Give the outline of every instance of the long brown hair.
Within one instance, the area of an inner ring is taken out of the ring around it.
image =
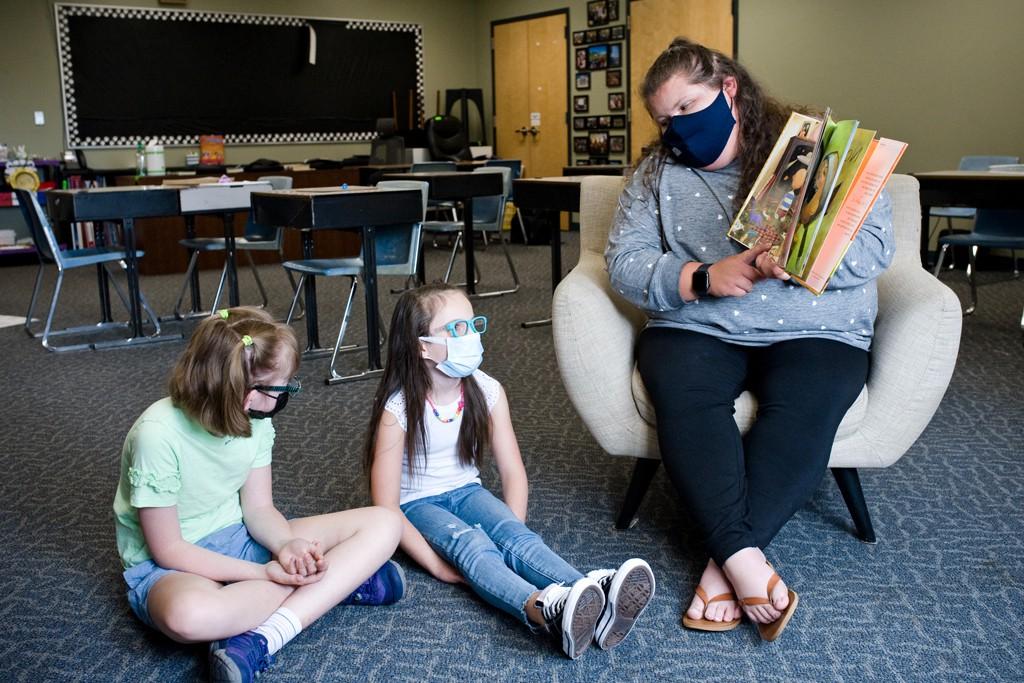
[[[171,373],[169,391],[173,404],[215,436],[249,437],[252,433],[250,419],[244,407],[245,397],[252,385],[276,374],[286,365],[289,369],[288,375],[294,374],[299,364],[298,343],[291,328],[273,320],[268,313],[254,308],[240,307],[224,310],[202,321],[197,327]],[[249,346],[242,340],[246,335],[252,340]]]
[[[741,167],[739,188],[734,197],[734,208],[740,208],[789,116],[790,109],[768,96],[743,66],[727,55],[678,36],[656,59],[647,72],[640,86],[640,95],[650,112],[650,99],[666,81],[678,74],[683,74],[690,83],[721,89],[725,77],[733,77],[737,84],[735,99],[739,112],[739,128],[738,155]],[[660,140],[652,141],[653,148],[643,181],[655,193],[669,150]]]
[[[388,337],[386,366],[374,400],[368,431],[365,439],[364,460],[365,471],[369,474],[374,460],[378,426],[388,399],[397,392],[402,392],[405,400],[406,422],[405,448],[408,471],[413,474],[419,467],[425,469],[428,440],[424,418],[426,398],[431,388],[430,372],[421,353],[420,336],[430,336],[430,323],[446,296],[453,292],[464,295],[461,289],[441,282],[406,291],[400,296],[393,313]],[[482,391],[474,378],[469,376],[462,379],[464,407],[457,445],[458,460],[463,464],[481,466],[483,459],[484,446],[489,442],[489,415]]]

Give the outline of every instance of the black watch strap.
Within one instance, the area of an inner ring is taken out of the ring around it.
[[[710,271],[709,273],[710,264],[702,263],[694,272],[692,276],[692,288],[694,292],[698,297],[702,297],[708,294],[710,287]]]

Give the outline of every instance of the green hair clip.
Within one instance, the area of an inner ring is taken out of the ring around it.
[[[244,335],[241,339],[242,342],[245,347],[250,347],[253,345],[253,341],[252,337],[248,335]]]
[[[227,320],[229,316],[229,310],[227,309],[220,309],[218,312],[219,317],[225,320]]]

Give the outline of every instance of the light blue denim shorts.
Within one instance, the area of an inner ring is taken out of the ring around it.
[[[231,557],[261,564],[269,562],[272,558],[271,552],[261,545],[250,536],[244,524],[238,523],[221,529],[199,540],[195,545]],[[161,567],[152,560],[147,560],[124,571],[123,576],[128,586],[127,596],[131,609],[138,618],[152,628],[156,628],[150,617],[147,606],[148,594],[157,581],[166,575],[176,571]]]

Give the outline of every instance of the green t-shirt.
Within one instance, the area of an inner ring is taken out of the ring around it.
[[[119,483],[113,504],[118,549],[123,565],[127,569],[151,558],[139,521],[138,508],[176,506],[183,540],[193,543],[218,530],[242,521],[239,493],[251,470],[270,465],[275,432],[270,419],[252,420],[252,437],[216,437],[173,405],[170,398],[165,398],[151,405],[137,420],[126,437],[122,451]]]

